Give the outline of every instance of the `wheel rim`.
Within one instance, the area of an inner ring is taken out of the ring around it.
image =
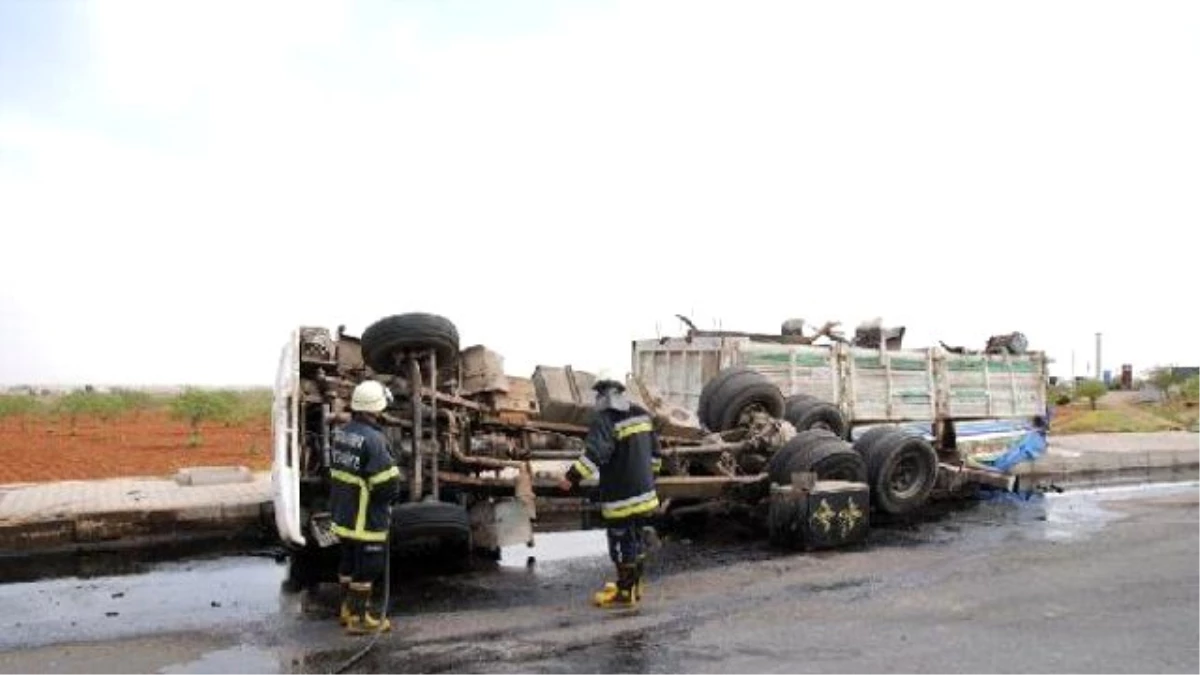
[[[819,429],[829,431],[834,431],[833,427],[827,422],[822,420],[816,422],[809,427],[811,429]]]
[[[925,472],[919,458],[911,454],[905,454],[899,458],[890,473],[888,484],[891,492],[897,498],[903,499],[913,496],[919,492],[924,483]]]
[[[754,413],[767,413],[765,405],[756,401],[744,407],[739,414],[737,420],[737,424],[740,426],[744,426],[750,423]]]

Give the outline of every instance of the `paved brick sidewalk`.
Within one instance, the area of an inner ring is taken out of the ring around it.
[[[37,552],[87,547],[125,547],[155,540],[195,537],[222,538],[236,533],[261,530],[271,501],[270,473],[258,472],[251,481],[211,485],[181,485],[171,478],[134,478],[0,485],[0,554],[21,555]]]
[[[181,486],[175,480],[159,478],[130,478],[88,481],[70,481],[47,483],[32,483],[0,486],[0,525],[94,514],[136,511],[178,511],[217,506],[257,505],[271,500],[270,474],[266,472],[255,473],[253,482],[198,486]]]

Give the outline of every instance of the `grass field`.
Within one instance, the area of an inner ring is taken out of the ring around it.
[[[1104,433],[1182,431],[1194,429],[1200,414],[1200,409],[1177,400],[1168,404],[1152,403],[1139,403],[1135,392],[1113,392],[1099,399],[1097,409],[1093,410],[1086,400],[1056,407],[1050,433],[1057,435],[1085,433]]]

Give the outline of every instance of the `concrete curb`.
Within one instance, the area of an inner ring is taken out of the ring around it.
[[[271,502],[262,503],[216,504],[169,510],[114,511],[4,524],[0,524],[0,554],[29,553],[54,548],[70,547],[76,550],[104,549],[107,543],[127,547],[136,540],[167,537],[189,538],[206,533],[217,538],[260,532],[274,523]]]
[[[1016,491],[1022,492],[1032,490],[1040,491],[1077,489],[1147,483],[1161,483],[1182,482],[1200,480],[1200,463],[1189,463],[1170,466],[1150,466],[1110,469],[1028,472],[1019,475]]]
[[[274,530],[269,473],[253,474],[243,467],[200,467],[193,471],[183,471],[175,477],[145,477],[0,486],[0,558],[57,550],[87,551],[127,549],[155,541],[257,536]]]

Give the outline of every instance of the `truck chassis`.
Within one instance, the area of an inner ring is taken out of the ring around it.
[[[277,531],[290,556],[289,588],[298,589],[333,580],[338,539],[329,530],[329,447],[332,426],[348,421],[350,393],[363,379],[377,379],[391,390],[395,401],[382,415],[385,433],[391,440],[403,487],[394,509],[390,545],[395,553],[422,552],[441,556],[449,567],[462,567],[477,558],[497,560],[503,546],[532,544],[539,508],[563,499],[555,472],[535,471],[535,462],[566,463],[582,453],[586,422],[546,420],[529,401],[498,390],[464,391],[463,361],[456,328],[446,317],[411,312],[382,318],[358,336],[316,327],[298,327],[283,348],[276,381],[273,420],[275,458],[272,473]],[[1012,490],[1012,477],[968,467],[921,439],[894,427],[877,427],[853,442],[819,423],[800,430],[779,413],[777,386],[745,369],[724,369],[704,385],[699,411],[704,418],[723,420],[718,429],[678,423],[680,415],[636,377],[629,382],[631,391],[655,416],[663,447],[664,469],[657,483],[661,503],[659,521],[667,525],[695,514],[728,514],[764,528],[777,545],[805,548],[847,542],[859,537],[872,509],[900,515],[918,509],[927,499],[982,483]],[[815,495],[840,493],[858,488],[870,503],[849,501],[857,530],[842,537],[814,537],[812,527],[796,527],[798,518],[820,519],[818,506],[796,506]]]

